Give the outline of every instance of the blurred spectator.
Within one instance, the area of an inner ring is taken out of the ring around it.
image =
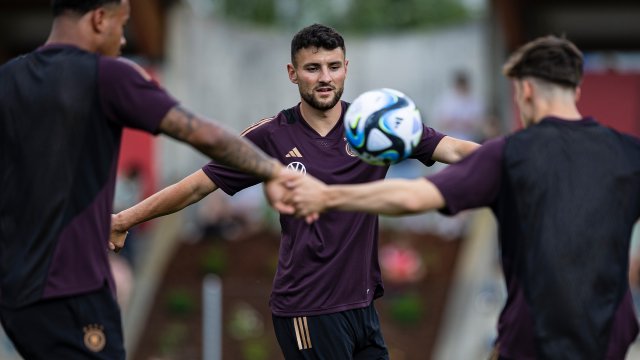
[[[233,198],[228,195],[221,192],[214,192],[203,200],[197,212],[197,219],[201,237],[203,239],[220,239],[230,241],[237,240],[242,235],[250,234],[263,225],[263,208],[266,204],[261,193],[261,187],[257,186],[253,186],[240,192]]]
[[[433,121],[433,126],[436,130],[455,138],[472,141],[480,143],[489,136],[494,136],[495,131],[494,126],[487,126],[485,108],[481,101],[472,94],[469,74],[465,71],[459,70],[453,73],[452,88],[447,91],[439,98],[434,106]],[[446,239],[457,239],[464,236],[468,220],[468,213],[462,212],[454,216],[446,217],[436,213],[430,214],[431,218],[428,223],[428,231]],[[431,168],[431,172],[439,172],[448,165],[438,163]]]
[[[141,199],[142,195],[141,191],[142,187],[142,182],[141,175],[142,173],[140,164],[133,163],[118,174],[114,199],[114,211],[119,212],[138,203]]]
[[[453,84],[453,88],[443,94],[434,107],[434,125],[435,129],[452,137],[476,142],[480,142],[484,139],[485,115],[485,110],[481,101],[472,95],[470,81],[467,73],[463,71],[458,71],[454,73]]]

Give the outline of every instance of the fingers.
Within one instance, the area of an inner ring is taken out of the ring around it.
[[[311,224],[319,219],[319,213],[314,213],[305,216],[305,220],[307,224]]]
[[[120,252],[124,246],[127,235],[128,235],[128,231],[122,232],[120,232],[114,231],[112,229],[110,241],[108,242],[108,246],[109,250],[113,251],[116,253]]]
[[[276,202],[271,205],[280,213],[290,215],[294,214],[296,210],[295,207],[289,202],[284,201],[280,202]]]

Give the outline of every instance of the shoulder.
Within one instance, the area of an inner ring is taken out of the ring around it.
[[[276,118],[277,117],[267,117],[269,118],[264,118],[252,124],[243,130],[240,135],[247,137],[253,137],[257,135],[262,135],[271,131],[273,127],[273,124]]]
[[[241,132],[241,135],[249,138],[254,138],[271,134],[282,130],[292,123],[290,116],[294,116],[291,111],[295,108],[289,108],[281,111],[276,115],[262,119],[250,125]]]
[[[116,80],[142,80],[146,82],[154,82],[151,76],[143,67],[131,60],[119,57],[118,58],[105,56],[100,56],[99,61],[99,68],[102,75],[101,77],[105,79]]]

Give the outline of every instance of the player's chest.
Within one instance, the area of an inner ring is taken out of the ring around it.
[[[272,143],[272,150],[270,155],[278,159],[288,168],[298,172],[309,174],[329,184],[342,183],[354,183],[365,182],[384,178],[387,168],[370,165],[360,160],[357,156],[348,146],[345,137],[309,137],[296,135],[279,138],[277,142]]]

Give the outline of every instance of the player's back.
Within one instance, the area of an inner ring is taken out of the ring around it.
[[[626,268],[631,229],[640,215],[640,144],[632,138],[602,126],[591,119],[574,122],[547,118],[540,123],[509,137],[505,146],[503,187],[497,212],[501,225],[503,249],[511,259],[512,269],[521,285],[532,316],[539,354],[544,358],[553,358],[561,354],[574,354],[576,359],[603,358],[608,351],[612,351],[609,334],[622,328],[631,329],[636,327],[634,319],[614,324],[628,290]]]
[[[12,60],[0,68],[0,164],[0,187],[4,190],[0,207],[0,264],[2,303],[9,306],[17,306],[32,302],[44,296],[64,293],[67,289],[67,278],[55,285],[55,264],[54,255],[60,256],[66,252],[60,247],[78,245],[77,252],[86,252],[86,258],[79,263],[97,262],[100,270],[90,265],[83,270],[79,269],[85,264],[78,264],[79,272],[86,271],[87,275],[102,277],[102,260],[106,256],[85,251],[103,239],[86,239],[86,234],[96,233],[95,226],[108,235],[101,218],[86,222],[78,220],[92,217],[83,214],[88,208],[97,209],[95,215],[110,207],[113,191],[106,187],[113,169],[121,129],[105,120],[100,104],[97,83],[97,68],[98,56],[70,46],[49,46]],[[78,275],[76,286],[82,288],[84,275]],[[61,245],[59,238],[78,239]]]

